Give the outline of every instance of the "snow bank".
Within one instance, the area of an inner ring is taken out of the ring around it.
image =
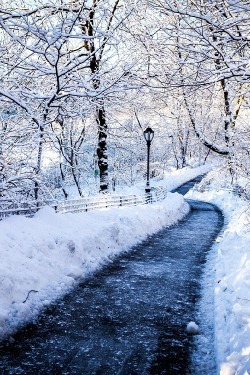
[[[183,217],[189,209],[182,196],[169,193],[168,197],[162,202],[151,205],[132,207],[123,207],[76,214],[57,214],[49,207],[42,209],[32,218],[13,216],[0,222],[0,254],[1,258],[0,271],[0,340],[11,334],[23,324],[35,318],[41,309],[67,292],[76,285],[77,281],[113,259],[116,254],[128,250],[134,245],[165,226],[171,225]],[[153,182],[152,185],[167,185],[170,191],[193,178],[210,170],[209,165],[196,168],[187,168],[164,175],[164,179],[158,182]]]
[[[214,248],[217,253],[215,268],[216,266],[216,276],[214,289],[215,293],[215,332],[217,348],[218,372],[222,375],[246,375],[250,374],[250,271],[250,255],[249,204],[221,186],[222,182],[225,184],[225,180],[220,172],[208,174],[205,180],[209,181],[209,191],[200,192],[196,191],[189,192],[186,197],[194,199],[198,199],[216,204],[224,213],[226,224],[226,229],[222,236]],[[206,182],[202,182],[203,187]]]
[[[208,173],[212,169],[211,165],[207,164],[194,168],[187,167],[178,170],[174,169],[170,172],[166,172],[159,178],[151,178],[151,187],[165,186],[169,191],[173,190],[177,188],[186,182],[193,179],[198,176]],[[127,186],[125,187],[117,186],[115,193],[124,194],[141,194],[145,189],[145,181],[142,182],[132,187]]]
[[[40,309],[71,289],[76,283],[78,279],[85,276],[107,262],[111,262],[114,256],[122,251],[126,251],[132,246],[163,227],[174,223],[185,215],[190,208],[181,195],[168,193],[170,194],[162,203],[135,207],[125,207],[73,214],[57,214],[49,207],[42,209],[32,218],[14,216],[0,222],[0,252],[1,256],[0,275],[0,335],[1,339],[15,331],[20,325],[36,317]]]
[[[202,175],[207,173],[211,170],[212,166],[210,164],[206,164],[199,167],[194,168],[186,167],[182,169],[176,170],[175,170],[170,174],[166,173],[163,179],[156,182],[153,182],[152,185],[157,186],[161,186],[162,185],[166,186],[169,191],[173,190],[177,188],[186,182],[193,179],[199,175]]]

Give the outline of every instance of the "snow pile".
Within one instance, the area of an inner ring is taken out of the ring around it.
[[[156,182],[152,185],[156,186],[160,185],[159,186],[163,185],[166,186],[169,191],[173,190],[180,186],[186,182],[193,179],[199,175],[202,175],[207,173],[212,170],[211,169],[211,165],[208,164],[195,168],[184,167],[183,169],[175,170],[170,174],[165,174],[165,177],[161,180],[156,183]]]
[[[217,255],[216,262],[215,299],[215,332],[217,347],[217,357],[221,375],[246,375],[250,374],[250,228],[249,230],[250,219],[249,204],[233,194],[233,193],[220,186],[223,180],[220,172],[215,173],[210,172],[202,183],[204,187],[207,180],[210,187],[208,191],[199,192],[194,190],[186,195],[186,197],[211,202],[215,204],[222,209],[226,220],[226,229],[216,246]]]
[[[170,194],[162,203],[133,207],[125,207],[73,214],[57,214],[49,207],[42,208],[33,218],[14,216],[0,222],[0,252],[1,256],[0,275],[0,334],[1,338],[14,331],[21,324],[35,317],[41,308],[68,291],[75,285],[78,279],[92,272],[105,263],[110,262],[115,255],[122,251],[126,251],[132,246],[163,227],[174,223],[183,217],[189,210],[189,206],[179,194]]]
[[[199,333],[199,326],[194,322],[192,321],[188,323],[186,329],[187,333],[194,335]]]

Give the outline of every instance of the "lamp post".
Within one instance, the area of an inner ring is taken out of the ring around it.
[[[148,126],[144,132],[144,137],[147,143],[147,180],[146,185],[145,192],[148,193],[151,191],[150,184],[149,170],[150,152],[150,148],[151,142],[153,139],[154,135],[154,131],[149,127]]]

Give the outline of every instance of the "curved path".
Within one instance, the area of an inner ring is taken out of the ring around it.
[[[173,226],[162,230],[134,248],[128,253],[117,258],[113,263],[83,282],[73,293],[60,300],[57,305],[51,307],[41,316],[36,324],[30,325],[16,335],[14,344],[0,348],[0,374],[54,374],[109,375],[124,374],[128,375],[159,374],[189,374],[193,373],[190,367],[190,355],[193,345],[193,337],[188,335],[185,329],[188,322],[194,319],[196,304],[200,297],[200,281],[207,253],[223,224],[222,214],[210,204],[190,201],[192,210],[184,220]],[[180,189],[183,194],[191,185],[187,184]],[[209,374],[213,374],[214,368]]]

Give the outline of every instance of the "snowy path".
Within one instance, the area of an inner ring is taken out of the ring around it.
[[[194,320],[195,312],[195,303],[199,298],[200,279],[206,255],[223,222],[220,214],[209,204],[193,202],[193,209],[185,220],[152,236],[139,245],[134,247],[130,253],[119,258],[79,286],[75,292],[61,300],[57,306],[51,307],[47,313],[40,317],[38,325],[31,325],[15,337],[15,345],[0,350],[1,359],[0,373],[9,374],[110,374],[188,374],[189,360],[189,353],[192,347],[192,338],[186,333],[185,329],[188,322]],[[215,363],[211,357],[207,374],[215,374]],[[214,340],[212,330],[210,340]]]

